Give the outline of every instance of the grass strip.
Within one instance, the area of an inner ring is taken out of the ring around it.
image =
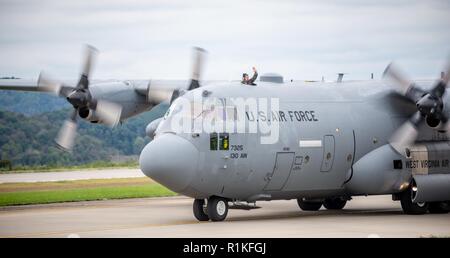
[[[51,190],[29,191],[5,192],[0,193],[0,206],[22,205],[31,204],[41,204],[66,202],[101,200],[114,199],[137,198],[152,197],[173,196],[177,194],[156,183],[151,183],[143,185],[131,185],[108,187],[101,186],[99,187],[67,189],[61,190]]]

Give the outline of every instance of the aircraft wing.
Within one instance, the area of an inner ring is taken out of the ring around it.
[[[5,90],[26,91],[39,91],[37,83],[37,80],[32,80],[12,79],[0,79],[0,90]]]
[[[167,101],[169,101],[175,89],[184,89],[188,86],[188,81],[184,80],[133,80],[132,83],[135,91],[139,94],[147,97],[148,102],[152,103],[157,104]]]
[[[26,91],[29,92],[49,92],[49,91],[38,86],[38,84],[37,80],[14,79],[0,79],[0,90]],[[61,96],[66,96],[75,88],[63,84],[60,89],[59,94]]]
[[[141,95],[146,96],[149,102],[156,104],[166,102],[170,100],[175,89],[176,90],[188,90],[188,86],[190,82],[187,80],[134,80],[131,81],[134,88],[137,93]],[[216,83],[227,82],[225,81],[205,81],[201,84],[206,85],[210,83]]]

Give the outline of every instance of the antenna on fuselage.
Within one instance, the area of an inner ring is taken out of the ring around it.
[[[345,73],[338,73],[337,83],[341,83],[343,79]]]

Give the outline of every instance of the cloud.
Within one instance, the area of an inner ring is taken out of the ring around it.
[[[390,60],[396,60],[415,78],[432,78],[438,75],[446,58],[450,53],[448,28],[450,5],[448,1],[354,1],[255,1],[213,1],[209,0],[191,1],[174,0],[90,1],[50,1],[0,0],[0,61],[0,74],[27,77],[35,77],[42,68],[62,78],[76,77],[79,71],[81,47],[84,43],[95,45],[101,52],[95,74],[95,78],[166,78],[183,79],[188,76],[190,68],[190,46],[202,46],[209,51],[208,61],[205,79],[237,79],[241,73],[255,64],[261,72],[279,72],[288,78],[309,79],[320,79],[322,75],[334,78],[337,72],[348,72],[348,78],[359,79],[369,78],[371,72],[379,75]]]

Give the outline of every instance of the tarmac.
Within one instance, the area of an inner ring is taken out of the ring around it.
[[[113,200],[43,205],[17,206],[0,208],[0,237],[5,238],[28,237],[71,237],[75,238],[98,237],[146,237],[161,238],[184,237],[188,238],[205,237],[223,237],[227,238],[246,237],[359,237],[363,238],[372,237],[450,237],[450,214],[403,215],[399,202],[392,201],[390,196],[356,197],[341,211],[330,211],[323,208],[316,212],[306,212],[299,209],[295,200],[262,202],[256,203],[263,208],[252,210],[230,210],[227,219],[222,222],[198,222],[192,215],[192,199],[180,196],[176,197]]]

